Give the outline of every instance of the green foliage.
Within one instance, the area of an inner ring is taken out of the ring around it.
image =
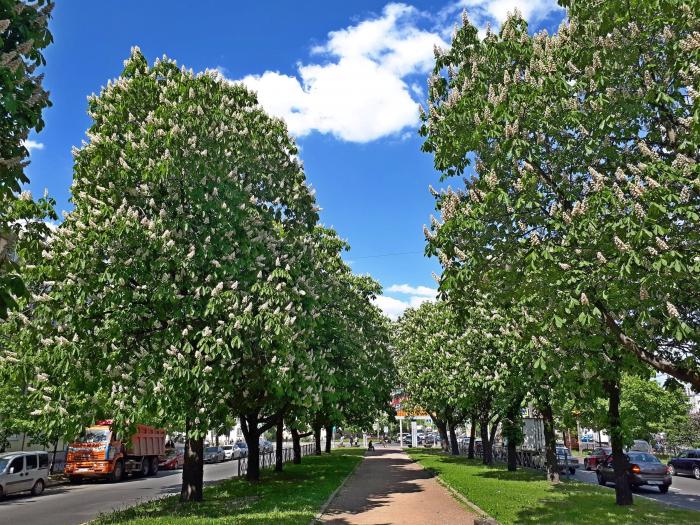
[[[699,108],[695,90],[699,81],[698,3],[666,1],[642,3],[632,10],[626,2],[606,2],[603,11],[595,1],[573,2],[568,19],[555,34],[529,34],[526,22],[516,15],[506,20],[498,34],[488,33],[482,41],[466,17],[449,50],[437,52],[435,73],[430,82],[430,109],[423,119],[424,150],[435,154],[435,165],[446,177],[467,174],[464,189],[435,194],[441,217],[427,233],[431,252],[438,254],[444,268],[440,289],[458,294],[471,283],[485,287],[499,303],[525,305],[535,322],[535,337],[557,335],[553,347],[576,353],[585,379],[597,369],[596,357],[605,342],[613,342],[643,362],[683,380],[700,386],[699,327],[697,294],[700,258],[697,251],[700,216]],[[535,370],[547,365],[547,359],[534,359]]]
[[[39,131],[43,128],[42,110],[50,105],[47,94],[42,87],[43,75],[36,74],[36,68],[45,64],[42,50],[52,42],[52,37],[48,29],[48,21],[53,5],[52,0],[39,0],[31,3],[19,0],[1,0],[0,5],[0,101],[2,109],[0,113],[0,319],[5,319],[9,308],[16,307],[17,298],[25,294],[26,290],[22,277],[18,270],[17,244],[20,236],[27,236],[33,233],[45,234],[33,222],[48,218],[55,219],[51,202],[47,199],[32,204],[30,192],[20,193],[22,184],[29,182],[24,172],[28,152],[24,142],[32,129]]]
[[[38,429],[71,437],[94,418],[113,417],[120,428],[139,422],[181,425],[188,420],[193,436],[224,423],[233,401],[242,404],[259,388],[275,396],[292,387],[297,396],[309,396],[304,370],[311,358],[297,341],[308,331],[311,305],[303,264],[299,264],[302,242],[317,220],[314,202],[282,121],[266,116],[251,93],[210,73],[195,75],[164,59],[150,68],[139,51],[134,49],[121,77],[88,102],[94,123],[87,134],[91,141],[75,152],[75,171],[72,189],[74,208],[54,235],[42,261],[27,272],[33,282],[32,315],[12,317],[4,327],[22,363],[28,405]]]

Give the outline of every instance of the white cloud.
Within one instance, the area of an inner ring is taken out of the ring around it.
[[[381,15],[337,31],[330,32],[326,43],[312,48],[312,54],[319,57],[319,63],[298,64],[298,75],[292,76],[273,71],[267,71],[260,75],[249,75],[241,80],[245,85],[258,92],[259,101],[268,112],[285,119],[292,135],[303,136],[312,132],[329,133],[340,139],[355,142],[366,142],[397,133],[418,123],[418,103],[412,96],[417,90],[407,77],[418,74],[425,75],[433,68],[433,45],[447,46],[438,34],[419,28],[418,24],[426,16],[410,5],[392,3],[385,6]]]
[[[408,284],[395,284],[387,288],[386,291],[389,292],[399,293],[409,295],[413,295],[425,297],[435,298],[438,292],[437,289],[424,286],[419,286],[415,287]]]
[[[415,308],[428,301],[434,301],[434,298],[414,296],[405,301],[384,295],[381,295],[376,297],[373,302],[377,306],[392,320],[396,320],[407,308]]]
[[[34,150],[43,150],[44,148],[44,144],[33,140],[26,140],[22,142],[23,146],[31,153]]]
[[[547,18],[551,14],[555,12],[565,12],[557,3],[557,0],[460,0],[457,4],[458,9],[466,8],[470,19],[478,26],[485,26],[486,21],[500,25],[505,21],[508,15],[517,9],[522,15],[532,26]]]
[[[407,297],[401,299],[387,295],[380,295],[373,301],[390,319],[395,320],[408,308],[415,308],[428,301],[436,301],[437,289],[424,286],[412,286],[408,284],[396,284],[390,286],[386,289],[386,293],[400,294]]]

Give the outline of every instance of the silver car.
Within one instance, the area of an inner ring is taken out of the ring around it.
[[[30,491],[33,496],[37,496],[42,493],[48,481],[49,469],[48,453],[44,452],[11,452],[0,454],[0,496],[26,491]]]
[[[234,459],[238,458],[237,454],[239,451],[235,449],[234,445],[223,445],[222,448],[224,452],[225,459],[226,461]]]
[[[204,463],[217,463],[225,461],[225,454],[223,448],[219,446],[213,446],[207,447],[204,451]]]
[[[629,481],[632,486],[640,486],[644,485],[657,487],[661,493],[667,493],[672,482],[668,467],[660,462],[654,455],[646,453],[631,451],[627,453],[627,457],[629,464],[627,474]],[[605,462],[600,464],[597,469],[597,477],[599,485],[604,485],[610,482],[614,483],[615,479],[612,454]]]

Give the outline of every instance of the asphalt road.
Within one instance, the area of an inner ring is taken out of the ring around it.
[[[181,481],[181,470],[174,471],[161,471],[154,477],[128,479],[120,483],[109,483],[101,481],[87,482],[80,485],[60,485],[48,488],[39,497],[33,497],[27,493],[11,495],[0,501],[0,525],[78,525],[96,518],[99,514],[134,505],[143,501],[174,493],[179,493]],[[218,464],[207,464],[204,468],[204,481],[208,482],[235,477],[237,473],[237,460]]]
[[[674,476],[672,480],[672,484],[667,494],[660,494],[657,488],[643,486],[635,489],[634,495],[646,497],[667,504],[690,509],[700,511],[700,480],[685,476]],[[578,470],[574,477],[578,480],[591,483],[597,483],[596,473],[593,471]],[[607,486],[614,491],[614,486],[611,484]]]

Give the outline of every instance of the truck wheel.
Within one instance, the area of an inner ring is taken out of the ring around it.
[[[113,470],[111,474],[110,481],[115,482],[119,482],[123,479],[124,473],[124,469],[122,461],[118,460],[115,464]]]
[[[141,463],[141,469],[136,474],[140,477],[144,477],[148,475],[150,470],[150,461],[148,457],[143,457]]]
[[[31,495],[34,496],[39,496],[44,490],[44,482],[41,478],[35,482],[35,483],[31,490]]]
[[[158,472],[159,466],[158,457],[155,456],[150,459],[150,466],[148,475],[151,476],[155,476]]]
[[[1,501],[4,497],[4,491],[2,486],[0,486],[0,499]]]

